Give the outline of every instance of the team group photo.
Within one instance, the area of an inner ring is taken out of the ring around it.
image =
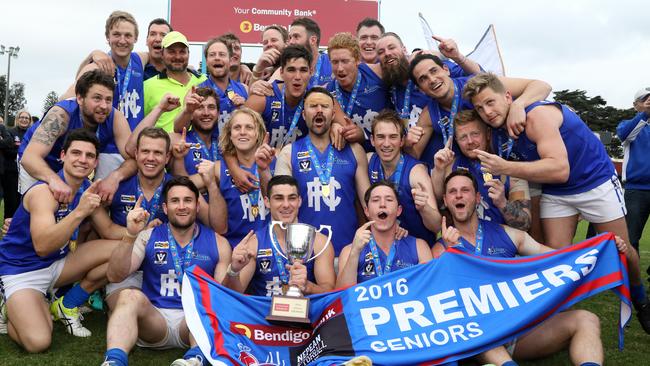
[[[0,67],[7,66],[7,73],[0,77],[0,182],[2,230],[0,242],[0,365],[243,365],[248,366],[367,365],[650,365],[647,347],[650,340],[650,232],[643,233],[650,214],[650,83],[641,51],[650,41],[632,33],[641,58],[602,68],[607,61],[571,61],[570,52],[592,53],[600,35],[564,49],[559,40],[571,32],[568,24],[534,33],[558,4],[550,4],[533,22],[534,5],[519,4],[500,16],[478,15],[487,4],[452,5],[469,15],[447,11],[442,3],[346,0],[318,1],[161,1],[94,4],[73,0],[56,4],[29,0],[24,4],[2,5],[6,17],[22,18],[23,26],[0,27]],[[607,19],[604,4],[577,3],[566,9],[566,18],[577,12],[575,33],[580,34],[592,15],[611,36],[599,40],[616,55],[618,33],[631,32],[644,17],[630,8],[629,29],[612,30],[623,15]],[[543,77],[553,65],[541,66],[531,49],[541,49],[563,67],[554,71],[560,79]],[[521,41],[512,60],[497,39],[497,30]],[[601,96],[588,97],[600,82],[623,108],[610,107]],[[475,46],[454,35],[477,18]],[[51,90],[42,109],[30,99],[29,89]],[[40,52],[16,40],[43,38]],[[73,29],[80,39],[56,34],[60,28]],[[578,66],[591,70],[588,77],[576,75]]]

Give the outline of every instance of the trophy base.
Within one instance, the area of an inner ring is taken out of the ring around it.
[[[309,318],[309,298],[278,295],[274,295],[272,299],[271,309],[269,315],[265,318],[271,323],[284,326],[306,328],[311,328],[311,322]]]

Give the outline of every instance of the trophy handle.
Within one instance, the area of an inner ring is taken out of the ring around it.
[[[328,235],[327,240],[324,246],[320,251],[320,252],[307,261],[311,261],[315,259],[323,253],[327,248],[329,244],[331,244],[332,233],[332,229],[330,225],[320,225],[319,229],[315,232],[320,233],[324,229],[328,229]]]
[[[277,246],[279,243],[275,244],[277,243],[273,240],[273,229],[275,225],[279,225],[282,229],[287,230],[287,227],[283,222],[279,221],[271,221],[271,223],[269,226],[269,236],[271,240],[271,243],[276,252],[283,258],[288,260],[287,256],[285,255],[281,249]]]

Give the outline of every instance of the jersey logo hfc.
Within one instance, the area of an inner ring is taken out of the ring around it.
[[[318,177],[314,177],[312,181],[307,181],[307,197],[308,207],[313,209],[317,212],[321,212],[321,202],[331,211],[335,211],[337,206],[341,203],[341,197],[337,196],[337,191],[342,188],[341,184],[337,181],[335,177],[330,177],[329,188],[329,194],[325,195],[320,181]]]

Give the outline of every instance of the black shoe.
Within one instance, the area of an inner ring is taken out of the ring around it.
[[[638,318],[642,328],[648,334],[650,334],[650,302],[644,302],[646,303],[637,307],[637,318]]]

